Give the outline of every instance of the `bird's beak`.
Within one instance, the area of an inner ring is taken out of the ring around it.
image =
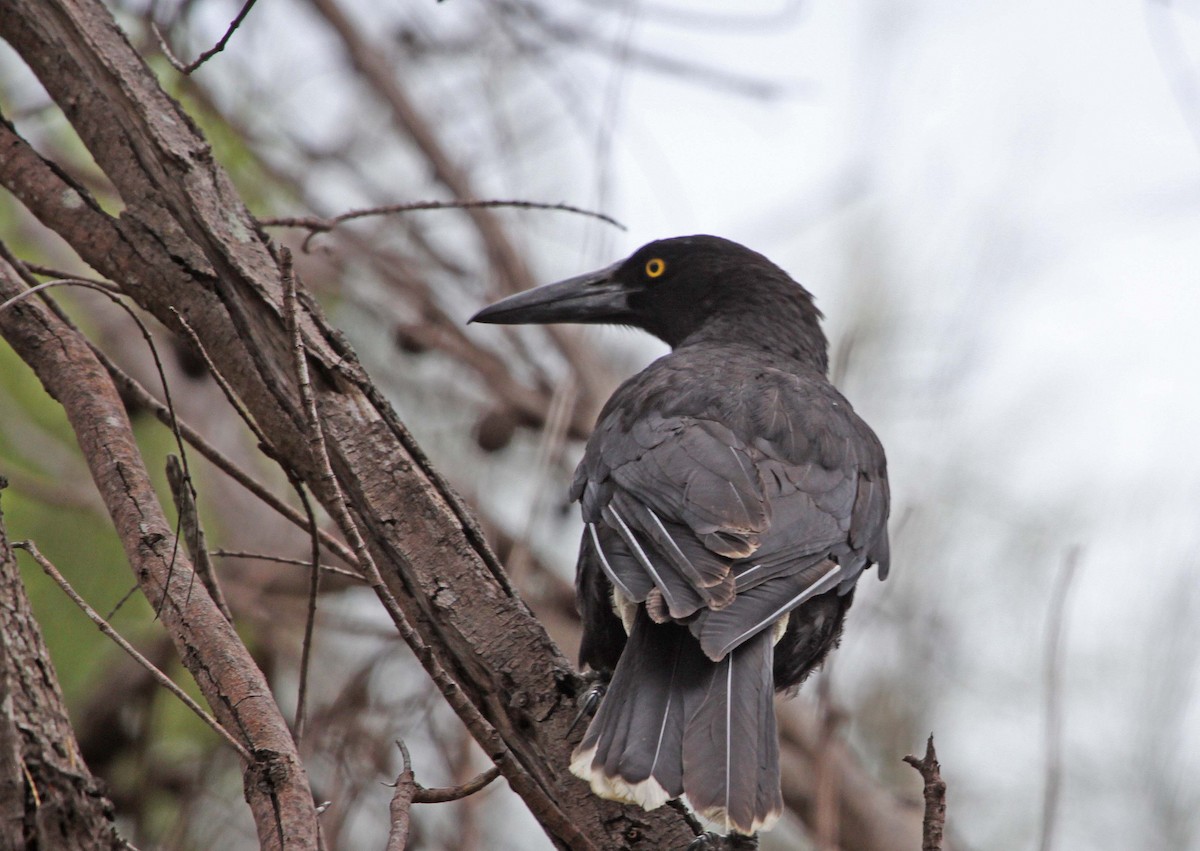
[[[594,323],[619,322],[629,315],[628,288],[615,279],[615,275],[621,263],[600,270],[510,296],[476,313],[469,321],[494,324],[539,324],[559,322]]]

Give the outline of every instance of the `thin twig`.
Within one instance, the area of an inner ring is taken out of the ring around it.
[[[395,742],[402,753],[402,769],[394,784],[395,790],[389,806],[390,826],[386,851],[404,851],[407,845],[410,823],[410,812],[417,786],[408,749],[402,739]]]
[[[58,286],[75,286],[99,292],[124,311],[137,326],[147,344],[163,389],[166,410],[180,456],[184,474],[188,473],[186,452],[179,429],[174,406],[164,368],[155,344],[147,326],[130,306],[123,300],[121,292],[109,285],[87,279],[75,278],[61,278],[37,284],[0,304],[0,312],[36,294]],[[21,276],[25,278],[24,262],[11,256],[4,245],[0,242],[0,251]],[[61,309],[56,303],[43,295],[51,309],[73,329],[77,330],[73,324],[67,321]]]
[[[316,519],[305,493],[303,482],[292,468],[280,461],[265,433],[238,397],[230,384],[214,363],[195,331],[179,312],[170,308],[196,347],[213,377],[231,405],[251,430],[257,439],[264,454],[276,461],[298,495],[305,511],[305,518],[296,523],[313,535],[317,535]],[[358,559],[352,556],[347,559],[350,564],[357,563]],[[340,556],[344,553],[344,548],[339,547],[337,551]]]
[[[427,788],[417,784],[413,797],[413,803],[444,803],[459,800],[480,791],[496,779],[500,774],[498,767],[493,766],[465,783],[451,787],[441,787]]]
[[[189,75],[214,56],[223,51],[234,33],[257,0],[248,0],[232,21],[221,39],[211,48],[203,53],[193,62],[186,64],[176,57],[158,27],[157,23],[151,19],[150,27],[159,44],[165,58],[176,70],[185,75]]]
[[[178,426],[184,439],[215,466],[283,517],[298,527],[307,530],[307,522],[305,517],[282,500],[207,441],[203,436],[186,422],[179,420]],[[123,371],[105,354],[93,345],[92,349],[118,386],[139,404],[151,410],[160,421],[170,426],[170,415],[168,409],[145,389],[138,381]],[[354,564],[353,553],[341,542],[325,531],[319,530],[320,539],[327,551],[340,558],[347,564]],[[340,568],[326,567],[330,571],[338,572],[362,580],[361,576]]]
[[[425,787],[414,781],[413,803],[447,803],[467,797],[483,789],[500,776],[499,768],[492,766],[465,783],[450,787]],[[412,774],[411,756],[404,741],[397,739],[396,744],[401,753],[403,764],[402,774]],[[397,783],[383,785],[397,786]]]
[[[0,304],[0,312],[36,293],[42,293],[43,300],[65,324],[73,330],[79,330],[55,301],[44,294],[46,290],[60,286],[76,286],[97,291],[123,310],[137,326],[148,347],[163,390],[165,404],[157,403],[165,412],[164,422],[172,431],[179,454],[184,473],[190,476],[187,461],[187,454],[163,364],[149,329],[137,314],[122,298],[122,291],[108,283],[85,278],[60,278],[36,284],[29,271],[47,267],[32,266],[12,254],[4,243],[0,240],[0,253],[30,287],[25,291]],[[89,339],[88,344],[92,351],[107,360]]]
[[[395,74],[395,62],[388,52],[374,44],[343,9],[341,0],[308,0],[342,40],[350,61],[390,111],[394,123],[425,157],[436,181],[445,186],[458,201],[471,202],[477,195],[467,174],[451,157],[434,125],[417,105],[404,85],[404,76]],[[531,288],[534,282],[527,266],[492,210],[468,207],[465,212],[472,221],[485,247],[489,262],[503,293],[513,293]],[[580,381],[583,408],[599,410],[598,389],[606,384],[606,375],[597,372],[594,359],[587,357],[575,335],[566,329],[551,325],[543,329],[571,366]]]
[[[4,257],[30,288],[0,305],[0,312],[19,301],[50,288],[63,285],[81,286],[99,291],[124,310],[137,325],[148,345],[156,371],[161,383],[166,404],[160,402],[134,378],[126,373],[101,349],[85,336],[80,336],[108,372],[115,383],[139,404],[153,411],[157,418],[172,430],[186,477],[191,478],[184,441],[199,451],[203,456],[290,522],[308,531],[312,530],[311,512],[307,518],[299,514],[205,440],[196,430],[178,418],[163,365],[149,330],[132,309],[118,297],[123,291],[109,283],[88,278],[62,278],[38,284],[30,273],[48,274],[57,270],[17,258],[0,239],[0,256]],[[327,550],[349,564],[354,564],[354,557],[347,547],[327,532],[318,529],[317,533]],[[210,359],[193,331],[185,322],[185,329],[189,331],[207,365],[225,394],[237,410],[231,389]],[[54,300],[43,294],[42,299],[69,328],[79,330]],[[253,422],[248,422],[249,428],[262,440]],[[295,487],[297,482],[285,467],[285,471]],[[130,596],[126,595],[117,608]]]
[[[276,457],[271,443],[258,423],[242,403],[231,385],[218,368],[200,339],[197,333],[184,316],[175,307],[169,308],[197,350],[209,371],[230,404],[252,432],[264,451],[272,458]]]
[[[296,227],[308,229],[310,233],[302,245],[304,252],[308,250],[310,242],[316,235],[329,231],[345,222],[361,218],[428,210],[509,208],[539,210],[562,211],[597,219],[625,231],[626,227],[616,219],[606,214],[563,203],[546,203],[521,200],[492,200],[429,201],[386,205],[354,210],[328,218],[312,216],[304,217],[276,217],[259,219],[259,224],[272,227]]]
[[[166,469],[168,481],[182,528],[184,543],[192,559],[194,570],[200,577],[217,607],[229,622],[233,624],[233,616],[218,582],[209,554],[203,529],[199,519],[196,501],[196,492],[192,481],[184,472],[178,457],[172,454],[167,457]]]
[[[59,319],[75,332],[79,331],[56,303],[45,295],[45,291],[58,286],[75,286],[99,292],[124,311],[136,325],[147,345],[162,386],[169,422],[178,451],[184,479],[190,481],[190,472],[187,455],[162,361],[148,327],[137,314],[125,301],[119,291],[114,292],[110,286],[83,279],[73,278],[63,278],[37,284],[0,304],[0,312],[36,293],[43,293],[42,298]],[[14,257],[4,244],[0,242],[0,252],[24,280],[29,284],[29,274],[22,261]],[[179,547],[179,523],[177,521],[166,585],[169,586]],[[94,351],[98,349],[88,341],[87,345]],[[163,603],[168,598],[164,590]]]
[[[34,274],[54,279],[71,279],[84,281],[118,294],[122,293],[120,287],[113,283],[99,278],[93,278],[68,272],[46,265],[23,259],[18,263]]]
[[[1063,773],[1062,732],[1063,720],[1061,686],[1063,642],[1066,626],[1066,608],[1072,583],[1080,558],[1080,547],[1074,545],[1066,553],[1049,601],[1048,622],[1045,644],[1044,679],[1045,695],[1045,774],[1039,851],[1050,851],[1053,847]]]
[[[932,732],[927,741],[926,753],[923,759],[910,755],[904,757],[904,761],[919,771],[924,781],[924,795],[925,807],[923,824],[922,851],[941,851],[946,814],[946,784],[940,775],[940,765],[937,760],[934,745],[934,738]]]
[[[121,598],[120,597],[105,617],[110,620],[117,614],[132,597],[140,591],[140,586],[135,582],[126,592]]]
[[[311,532],[311,572],[301,659],[294,733],[298,749],[302,740],[306,724],[307,706],[307,693],[320,580],[319,561],[320,549],[315,516],[305,490],[298,482],[297,489],[309,519]],[[306,362],[303,341],[296,314],[297,298],[291,251],[285,247],[280,250],[280,272],[283,294],[285,326],[293,344],[293,351],[297,364],[297,377],[306,411],[313,398],[307,370],[300,367]]]
[[[246,551],[233,551],[218,548],[209,551],[211,556],[222,558],[250,559],[298,566],[311,569],[312,563],[310,559],[304,559],[290,558]],[[364,577],[356,572],[335,566],[319,563],[318,568],[323,571],[362,582]]]
[[[179,699],[238,753],[247,764],[254,763],[253,756],[221,724],[201,707],[164,673],[123,638],[79,595],[51,562],[43,556],[31,540],[13,542],[12,547],[26,550],[44,571],[105,635],[111,639],[149,672],[156,681]]]

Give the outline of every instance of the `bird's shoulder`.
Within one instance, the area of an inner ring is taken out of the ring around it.
[[[742,444],[765,456],[790,464],[817,463],[830,468],[844,464],[847,441],[856,444],[870,456],[859,459],[868,467],[883,467],[883,450],[871,429],[860,419],[844,396],[816,369],[747,344],[677,350],[662,357],[622,384],[614,393],[601,412],[586,454],[618,464],[644,453],[648,442],[674,435],[687,426],[721,432],[732,443]]]
[[[572,497],[583,502],[584,517],[595,518],[617,487],[675,516],[685,507],[702,511],[711,502],[734,516],[711,514],[712,525],[748,533],[762,531],[769,522],[770,503],[795,491],[839,497],[829,507],[841,525],[848,524],[858,477],[886,481],[886,459],[877,437],[821,372],[746,345],[677,350],[659,359],[620,386],[604,408],[575,475]]]

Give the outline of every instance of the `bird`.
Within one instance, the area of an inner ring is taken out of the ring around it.
[[[598,795],[654,809],[679,797],[729,837],[750,837],[771,828],[783,813],[774,694],[795,691],[838,644],[859,576],[873,565],[883,580],[890,564],[887,525],[890,498],[885,454],[879,439],[829,380],[828,344],[812,294],[781,268],[756,251],[719,236],[697,235],[656,240],[606,268],[510,296],[474,314],[472,322],[502,324],[580,323],[631,326],[655,335],[672,349],[620,385],[601,410],[572,482],[570,496],[581,505],[583,529],[576,569],[576,596],[583,627],[579,664],[607,685],[568,767]]]

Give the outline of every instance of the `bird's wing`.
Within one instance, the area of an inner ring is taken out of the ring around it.
[[[886,562],[887,493],[880,444],[831,387],[792,374],[757,374],[763,387],[747,389],[736,408],[711,403],[694,416],[650,409],[630,421],[603,417],[577,475],[574,495],[582,500],[587,532],[608,578],[626,599],[643,603],[653,619],[686,621],[710,658],[717,660],[809,598],[836,587],[848,590],[867,563]]]
[[[703,608],[720,608],[732,602],[735,590],[732,562],[758,549],[758,535],[770,525],[770,508],[763,495],[752,452],[733,432],[717,421],[688,417],[668,417],[652,412],[634,422],[628,430],[612,428],[598,432],[588,451],[605,473],[596,476],[598,487],[591,487],[586,475],[577,485],[584,502],[584,517],[606,574],[623,595],[638,602],[649,600],[648,609],[656,619],[683,619]]]

